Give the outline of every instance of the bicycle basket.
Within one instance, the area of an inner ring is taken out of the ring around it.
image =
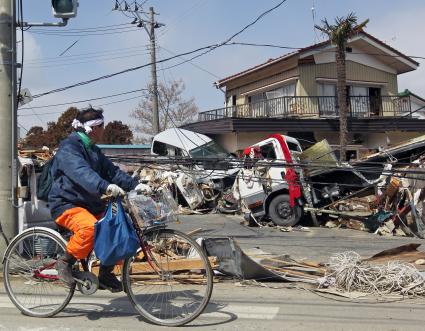
[[[140,226],[150,226],[162,224],[175,221],[177,220],[178,205],[172,196],[170,191],[166,190],[159,190],[149,195],[139,194],[135,191],[130,192],[128,197],[130,205],[134,206],[138,214],[145,223]]]

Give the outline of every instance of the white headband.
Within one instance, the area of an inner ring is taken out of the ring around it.
[[[79,120],[75,119],[73,121],[71,125],[72,125],[72,127],[76,129],[80,127],[84,128],[84,129],[87,134],[91,132],[92,131],[92,127],[97,126],[98,126],[104,123],[104,120],[100,118],[98,119],[97,119],[85,122],[86,123],[81,123]]]

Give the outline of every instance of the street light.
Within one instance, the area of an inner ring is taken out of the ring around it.
[[[79,0],[52,0],[52,9],[54,17],[66,19],[75,17],[77,15],[78,1]]]

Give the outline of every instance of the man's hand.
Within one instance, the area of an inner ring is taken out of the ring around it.
[[[152,191],[149,185],[141,183],[139,183],[135,188],[136,191],[144,193],[150,194]]]
[[[124,195],[125,193],[125,192],[122,188],[115,184],[109,184],[107,188],[106,193],[111,196],[116,197],[120,195]]]

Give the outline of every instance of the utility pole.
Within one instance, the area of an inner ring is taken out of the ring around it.
[[[133,7],[126,2],[127,1],[120,2],[116,0],[114,9],[123,12],[131,13],[134,18],[132,25],[137,23],[137,27],[143,27],[149,36],[150,44],[151,68],[151,83],[152,89],[151,93],[152,103],[152,122],[154,134],[160,133],[159,108],[159,99],[157,79],[156,54],[156,48],[155,29],[165,25],[155,21],[155,15],[159,15],[155,12],[153,7],[149,7],[149,14],[143,11],[141,6],[135,1]],[[142,15],[146,15],[147,19],[142,18]]]
[[[160,131],[159,117],[158,94],[157,78],[156,57],[156,53],[155,30],[155,15],[154,8],[150,6],[150,19],[151,17],[150,26],[150,31],[149,35],[150,39],[151,66],[152,84],[152,97],[153,117],[152,115],[153,122],[153,126],[154,134],[158,134]]]
[[[15,1],[7,0],[0,0],[0,50],[1,54],[0,67],[0,138],[1,142],[0,147],[0,254],[5,251],[9,240],[15,236],[17,232],[16,211],[14,204],[16,204],[15,194],[17,179],[16,167],[17,157],[17,129],[16,112],[17,108],[16,99],[16,34]]]
[[[18,64],[16,60],[17,55],[16,48],[16,29],[19,24],[20,28],[35,26],[52,26],[56,27],[65,26],[69,18],[76,16],[78,4],[78,0],[52,0],[52,6],[54,17],[62,18],[62,22],[50,23],[34,23],[20,22],[17,25],[16,8],[16,0],[0,0],[0,51],[1,55],[0,64],[0,173],[0,257],[2,257],[10,240],[17,234],[18,230],[17,208],[18,198],[18,149],[17,145],[18,137],[18,130],[17,111],[18,107],[17,88],[17,72]],[[0,271],[2,266],[0,263]]]

